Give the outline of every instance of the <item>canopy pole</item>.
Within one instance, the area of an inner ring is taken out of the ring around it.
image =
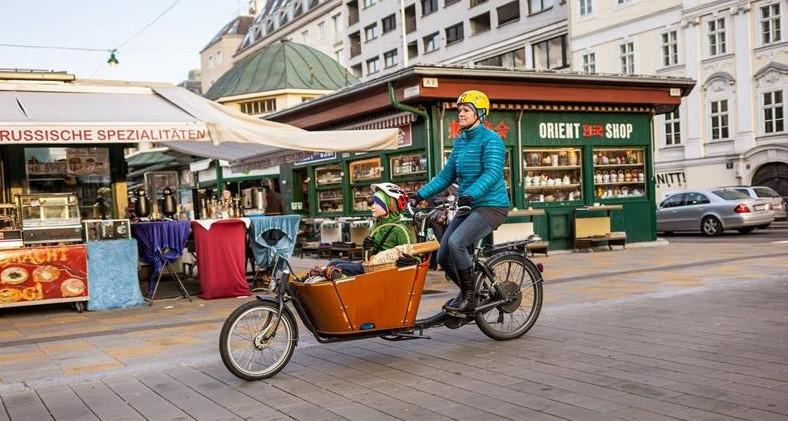
[[[220,160],[216,159],[213,162],[215,166],[216,170],[216,188],[217,190],[215,194],[216,196],[216,200],[221,200],[223,193],[224,189],[223,184],[223,170],[220,163]]]
[[[388,89],[390,104],[396,109],[409,112],[424,119],[426,126],[426,137],[425,142],[426,146],[425,149],[426,150],[428,166],[435,167],[431,159],[432,137],[432,122],[428,113],[421,109],[400,103],[395,97],[393,82],[388,82]]]

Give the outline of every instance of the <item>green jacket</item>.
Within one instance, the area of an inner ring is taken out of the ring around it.
[[[409,221],[401,221],[401,213],[390,213],[390,214],[375,221],[372,228],[372,239],[382,248],[371,250],[371,254],[375,254],[388,249],[404,244],[411,244],[416,242],[415,235],[413,228]]]

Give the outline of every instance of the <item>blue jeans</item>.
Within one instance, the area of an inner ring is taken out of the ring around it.
[[[454,280],[458,279],[457,271],[471,269],[473,262],[472,257],[472,253],[476,243],[484,237],[490,234],[492,230],[485,218],[476,212],[471,212],[470,214],[457,217],[456,215],[447,228],[442,238],[437,257],[438,262],[444,269]]]
[[[329,262],[327,266],[332,266],[341,269],[342,273],[349,276],[356,276],[364,273],[364,269],[361,263],[344,260],[340,259]]]

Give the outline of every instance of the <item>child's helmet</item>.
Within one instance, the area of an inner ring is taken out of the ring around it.
[[[400,211],[406,207],[408,201],[408,197],[407,193],[404,189],[397,185],[389,182],[381,183],[372,184],[371,186],[373,194],[379,190],[395,200],[397,204],[397,211]]]

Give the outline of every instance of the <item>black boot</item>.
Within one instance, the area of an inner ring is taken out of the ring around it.
[[[465,313],[467,312],[471,312],[476,308],[475,286],[472,277],[473,273],[472,268],[464,270],[457,270],[458,278],[461,290],[461,298],[460,302],[455,304],[451,303],[443,307],[448,310]]]
[[[461,291],[451,300],[446,303],[443,307],[455,307],[461,302],[462,298],[462,289],[459,282],[454,274],[453,268],[449,270],[445,271],[446,278],[456,285]]]

